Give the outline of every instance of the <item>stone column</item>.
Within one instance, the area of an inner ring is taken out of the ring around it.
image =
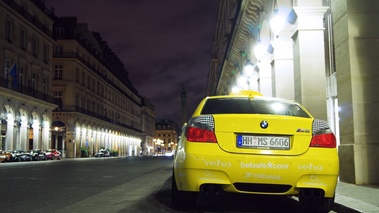
[[[34,122],[32,125],[33,131],[33,149],[38,149],[42,148],[40,146],[40,126],[38,122]]]
[[[12,150],[15,148],[13,147],[14,143],[13,142],[15,137],[14,120],[13,116],[9,116],[7,119],[7,126],[6,137],[5,146],[5,150]]]
[[[326,77],[324,45],[324,30],[323,21],[324,15],[328,8],[312,4],[308,5],[304,3],[308,1],[300,1],[304,4],[294,9],[298,17],[297,20],[296,30],[293,36],[294,46],[294,72],[295,100],[306,107],[314,117],[321,119],[327,120],[326,86]]]
[[[294,80],[293,51],[292,42],[287,42],[275,40],[274,45],[274,50],[275,48],[274,54],[273,73],[272,77],[273,85],[273,96],[275,97],[287,99],[294,100]]]
[[[28,124],[26,120],[27,119],[25,119],[21,121],[20,132],[21,149],[27,151],[29,150],[29,143],[28,132],[29,128],[28,130]]]
[[[379,89],[378,85],[379,79],[378,71],[379,63],[378,57],[379,53],[379,29],[374,25],[379,19],[379,8],[373,5],[371,0],[336,0],[331,2],[333,18],[337,84],[340,124],[340,144],[339,148],[340,164],[340,180],[346,182],[358,184],[379,184],[379,168],[377,164],[379,161],[379,136],[377,127],[379,126],[379,115],[378,111],[379,103]]]

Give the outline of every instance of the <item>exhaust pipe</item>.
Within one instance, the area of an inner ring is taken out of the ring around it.
[[[200,191],[203,193],[208,194],[210,190],[210,188],[211,188],[209,184],[203,184],[202,186],[201,184]]]
[[[215,184],[203,184],[202,186],[201,184],[200,191],[203,193],[207,194],[218,195],[222,190],[222,189],[221,185]]]
[[[324,191],[320,189],[313,189],[309,188],[305,188],[301,190],[300,195],[302,198],[307,199],[313,199],[317,198],[316,199],[320,198],[324,196]]]

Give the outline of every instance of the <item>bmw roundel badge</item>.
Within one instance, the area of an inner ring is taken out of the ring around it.
[[[266,129],[268,126],[268,122],[264,120],[262,122],[261,120],[260,126],[261,128]]]

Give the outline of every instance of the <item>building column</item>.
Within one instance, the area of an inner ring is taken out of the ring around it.
[[[259,70],[259,91],[265,96],[273,96],[272,91],[272,84],[273,86],[272,79],[272,67],[268,61],[264,61],[263,63],[258,64]]]
[[[10,114],[8,114],[7,123],[6,139],[5,144],[5,150],[12,150],[14,149],[13,144],[15,134],[13,133],[15,132],[14,125],[14,119],[12,115]]]
[[[29,144],[28,133],[29,131],[28,127],[28,123],[26,119],[22,119],[21,122],[20,131],[20,135],[21,149],[27,151],[29,150]]]
[[[76,142],[77,144],[76,138],[79,138],[75,136],[79,133],[76,133],[75,130],[75,126],[73,126],[69,125],[68,128],[64,134],[64,141],[62,141],[62,158],[75,158],[76,156]]]
[[[294,46],[294,76],[295,100],[305,106],[313,116],[319,119],[327,120],[326,86],[326,78],[324,40],[324,24],[323,19],[328,7],[316,6],[313,5],[309,6],[305,4],[306,1],[300,1],[304,4],[294,9],[298,17],[297,20],[296,30],[293,36]]]
[[[287,99],[294,100],[294,75],[293,54],[293,50],[292,41],[288,42],[283,41],[279,41],[279,39],[276,39],[273,45],[274,47],[274,52],[273,73],[272,77],[273,85],[273,96],[275,97]]]
[[[379,161],[379,137],[377,128],[379,125],[379,114],[377,111],[379,104],[379,89],[378,85],[379,79],[378,73],[379,61],[377,57],[379,54],[379,44],[377,41],[379,37],[379,32],[373,20],[379,20],[379,14],[376,9],[372,8],[372,0],[340,0],[338,1],[331,1],[333,14],[334,38],[336,62],[336,71],[339,112],[340,138],[339,154],[340,160],[340,180],[346,182],[358,184],[379,184],[379,168],[377,164]]]
[[[44,150],[51,148],[51,144],[49,140],[50,138],[50,126],[43,124],[43,126],[41,128],[42,138],[41,136],[42,141],[41,139],[41,145],[42,143],[41,149]]]
[[[42,148],[40,146],[40,127],[39,122],[38,122],[35,120],[32,125],[33,131],[33,149],[38,149]]]
[[[81,143],[82,143],[81,141],[82,129],[77,127],[76,126],[75,139],[75,158],[80,158],[81,156]]]

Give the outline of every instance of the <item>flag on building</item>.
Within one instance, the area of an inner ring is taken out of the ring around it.
[[[12,76],[12,81],[14,86],[17,86],[18,85],[17,76],[17,68],[16,61],[12,66],[9,71],[9,75]]]

